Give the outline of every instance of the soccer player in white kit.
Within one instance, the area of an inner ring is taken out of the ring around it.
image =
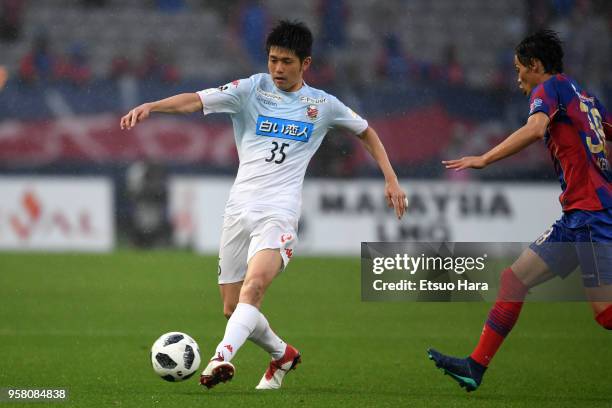
[[[247,338],[270,353],[272,360],[256,389],[279,389],[285,374],[301,361],[299,350],[285,342],[272,330],[265,316],[259,311],[265,291],[277,275],[285,269],[294,253],[301,206],[301,193],[305,172],[309,162],[330,129],[340,128],[358,136],[366,149],[377,162],[385,177],[385,194],[389,206],[394,208],[397,217],[401,218],[406,210],[407,200],[379,137],[366,121],[333,96],[308,86],[302,79],[311,62],[312,33],[302,22],[280,21],[269,34],[266,42],[269,74],[257,74],[222,86],[193,93],[182,94],[136,107],[121,119],[121,129],[129,129],[148,117],[151,112],[186,113],[201,111],[206,115],[212,113],[227,113],[231,116],[240,164],[225,210],[223,229],[220,243],[218,280],[225,314],[228,320],[224,336],[200,378],[201,385],[210,388],[233,377],[235,369],[231,361]]]

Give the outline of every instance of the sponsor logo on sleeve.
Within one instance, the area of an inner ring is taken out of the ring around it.
[[[536,109],[540,108],[543,104],[543,100],[539,98],[535,98],[537,99],[534,99],[530,107],[530,113],[533,113]]]
[[[230,88],[230,87],[237,88],[240,82],[240,80],[235,80],[225,85],[219,87],[218,89],[223,92]]]
[[[351,109],[347,107],[349,113],[353,118],[357,119],[361,119],[361,117]]]

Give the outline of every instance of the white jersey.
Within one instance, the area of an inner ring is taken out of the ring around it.
[[[225,210],[226,214],[238,214],[247,209],[270,210],[296,217],[300,216],[302,184],[309,161],[322,143],[324,137],[331,128],[343,128],[354,134],[359,134],[366,130],[368,123],[333,96],[304,84],[297,92],[285,92],[277,88],[268,74],[257,74],[245,79],[237,80],[221,87],[208,89],[198,92],[203,105],[203,113],[227,113],[231,115],[240,164]]]

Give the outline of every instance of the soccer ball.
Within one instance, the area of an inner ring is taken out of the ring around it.
[[[154,371],[162,378],[167,381],[182,381],[191,377],[197,370],[200,364],[201,360],[199,348],[195,340],[185,333],[177,332],[169,332],[161,336],[156,340],[151,349],[151,360]]]

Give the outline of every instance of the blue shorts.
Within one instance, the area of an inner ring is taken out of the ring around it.
[[[534,242],[530,245],[531,249],[543,259],[553,273],[563,278],[567,276],[580,265],[584,287],[595,287],[612,284],[612,208],[599,211],[588,211],[576,210],[567,212]]]

